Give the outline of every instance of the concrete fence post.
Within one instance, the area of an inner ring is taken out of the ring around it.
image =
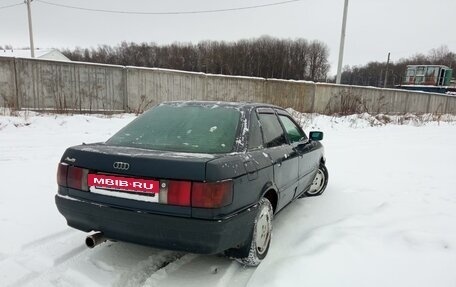
[[[20,102],[19,99],[18,83],[17,74],[18,76],[17,69],[16,59],[15,57],[13,63],[14,67],[13,75],[14,77],[14,88],[13,93],[14,91],[15,95],[13,95],[16,107],[16,109],[20,110],[21,108]]]
[[[123,102],[123,111],[125,112],[129,112],[128,107],[128,68],[125,66],[124,65],[122,72],[123,92],[122,96]]]

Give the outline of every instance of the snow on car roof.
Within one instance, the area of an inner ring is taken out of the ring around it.
[[[166,101],[168,102],[163,102],[159,105],[165,104],[180,105],[203,105],[224,106],[229,106],[242,108],[243,107],[268,107],[282,109],[281,107],[270,104],[263,103],[247,102],[238,102],[218,101]]]

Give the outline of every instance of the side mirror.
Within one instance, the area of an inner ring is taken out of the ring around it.
[[[309,134],[309,138],[314,141],[318,141],[323,140],[323,132],[317,131],[311,131]]]

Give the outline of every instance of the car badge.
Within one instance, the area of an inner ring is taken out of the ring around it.
[[[73,163],[77,160],[74,158],[66,157],[65,160],[66,161]]]
[[[125,162],[114,162],[113,166],[115,169],[124,170],[128,170],[130,168],[130,164]]]

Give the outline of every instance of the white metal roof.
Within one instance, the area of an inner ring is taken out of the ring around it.
[[[35,58],[40,59],[44,59],[70,61],[70,59],[69,59],[59,51],[55,49],[36,49],[35,52]],[[31,58],[31,51],[28,49],[15,49],[9,50],[1,49],[0,52],[0,57],[4,57],[27,58]]]

